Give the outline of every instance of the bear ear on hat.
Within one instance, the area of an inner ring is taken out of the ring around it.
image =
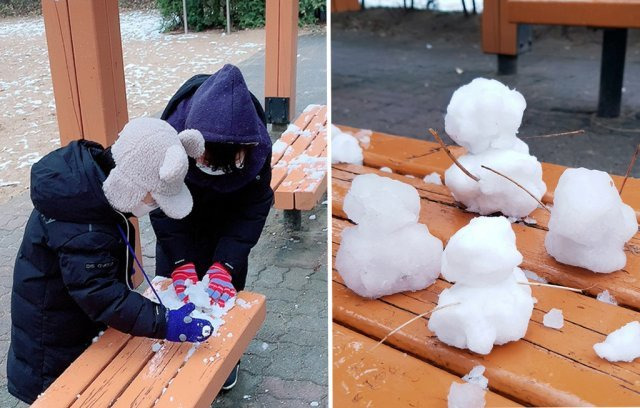
[[[203,136],[199,130],[193,129],[186,129],[178,134],[178,136],[188,156],[193,158],[197,158],[203,155],[205,150],[205,142]]]
[[[187,156],[182,146],[178,145],[172,145],[167,150],[162,164],[159,170],[160,179],[165,182],[171,184],[183,181],[188,169],[188,163]]]

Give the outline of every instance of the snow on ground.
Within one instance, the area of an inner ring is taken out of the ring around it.
[[[410,6],[412,0],[364,0],[365,6],[367,8],[382,7],[404,7],[404,4]],[[434,5],[430,8],[441,11],[463,11],[462,2],[464,0],[434,0]],[[426,9],[427,7],[428,0],[414,0],[414,8],[419,9]],[[475,0],[477,12],[483,11],[483,0]],[[471,12],[472,8],[472,0],[465,0],[467,9]]]
[[[1,203],[29,188],[30,166],[47,153],[59,146],[59,136],[43,20],[41,16],[0,19],[0,107],[0,197]],[[168,34],[160,32],[160,15],[155,11],[125,11],[120,14],[128,108],[130,118],[158,114],[182,83],[195,74],[215,72],[226,63],[238,64],[264,48],[264,30],[247,30],[225,35],[219,30],[187,34]]]

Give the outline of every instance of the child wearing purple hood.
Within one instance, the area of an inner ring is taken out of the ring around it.
[[[185,181],[193,197],[193,211],[182,220],[170,219],[160,210],[152,212],[150,218],[157,237],[156,256],[156,275],[172,278],[176,292],[186,304],[188,297],[184,295],[186,281],[196,282],[207,277],[211,302],[222,306],[240,290],[244,290],[248,266],[248,255],[258,241],[273,202],[273,192],[270,186],[271,176],[271,141],[267,131],[264,112],[259,102],[249,91],[240,70],[232,65],[227,65],[212,75],[198,75],[188,80],[170,100],[161,118],[166,120],[178,131],[185,129],[198,129],[205,139],[205,153],[199,158],[189,160],[189,168]],[[222,388],[231,389],[237,381],[238,364]]]

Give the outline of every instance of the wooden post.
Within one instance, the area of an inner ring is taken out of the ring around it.
[[[265,107],[268,123],[281,125],[288,124],[295,115],[296,74],[297,60],[297,46],[299,5],[297,0],[266,0],[266,47],[265,70]]]
[[[117,0],[42,0],[42,4],[56,106],[57,117],[60,131],[61,145],[65,145],[74,140],[85,139],[97,142],[106,147],[112,144],[116,140],[118,133],[128,121],[128,117],[118,7]],[[142,281],[142,276],[138,271],[134,277],[134,283],[137,287]],[[137,234],[136,250],[141,259],[140,240]],[[137,220],[133,220],[137,231]]]

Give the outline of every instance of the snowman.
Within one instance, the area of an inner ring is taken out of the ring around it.
[[[610,273],[624,268],[626,264],[625,243],[631,239],[638,230],[638,224],[634,210],[623,202],[610,176],[602,171],[580,168],[565,170],[560,178],[554,194],[554,204],[548,226],[549,230],[545,238],[546,251],[559,262],[585,268],[597,273]]]
[[[433,284],[439,275],[443,246],[440,240],[431,235],[426,225],[418,223],[420,208],[420,200],[417,190],[408,184],[374,174],[358,175],[353,181],[351,187],[344,200],[344,210],[350,219],[359,225],[346,228],[342,234],[341,244],[336,257],[335,267],[347,286],[362,297],[375,298],[400,292],[421,290]]]
[[[442,276],[454,284],[439,295],[438,308],[431,316],[428,325],[429,329],[443,342],[454,347],[465,348],[480,354],[489,354],[495,344],[499,345],[518,340],[525,335],[532,312],[534,303],[529,286],[523,285],[527,280],[523,272],[518,266],[523,259],[516,247],[515,235],[508,220],[503,217],[479,217],[471,220],[469,224],[461,229],[452,236],[444,251],[442,261]]]
[[[481,166],[487,166],[513,179],[539,199],[545,194],[546,186],[542,179],[542,167],[535,157],[530,155],[528,145],[516,136],[521,122],[526,103],[524,97],[518,91],[510,89],[498,81],[481,78],[477,78],[455,91],[447,108],[445,119],[445,130],[454,141],[467,149],[469,153],[457,159],[461,165],[480,180],[474,180],[462,172],[456,165],[452,165],[445,173],[445,183],[452,193],[455,199],[464,204],[469,211],[485,215],[500,212],[506,216],[520,218],[528,216],[538,205],[537,201],[513,183]]]

